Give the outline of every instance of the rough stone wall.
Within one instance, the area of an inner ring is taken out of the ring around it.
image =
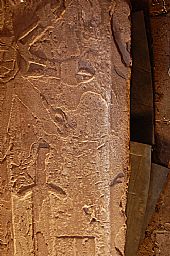
[[[169,256],[170,248],[170,214],[169,216],[170,208],[170,177],[169,175],[167,183],[156,206],[155,212],[148,226],[145,234],[145,238],[140,247],[137,255],[140,256]]]
[[[95,256],[124,255],[124,247],[126,226],[125,221],[126,189],[129,148],[129,118],[130,34],[129,7],[126,1],[119,0],[111,1],[95,0],[91,1],[81,0],[47,0],[43,1],[33,0],[0,0],[0,7],[0,121],[0,255],[7,256],[67,256],[84,255]]]
[[[154,80],[155,104],[155,133],[156,137],[155,140],[156,144],[153,155],[156,162],[170,168],[170,124],[170,75],[170,7],[170,0],[165,1],[154,1],[150,11],[151,17],[151,27],[153,42]],[[145,238],[138,253],[139,256],[170,256],[170,175],[167,180],[166,185],[163,191],[155,209],[155,213],[154,213],[146,231]],[[155,186],[160,187],[160,180],[164,176],[164,172],[160,173],[160,178],[155,184]]]
[[[155,103],[155,138],[156,146],[154,151],[154,155],[155,161],[162,165],[170,168],[170,140],[169,136],[170,132],[170,79],[170,12],[170,0],[165,1],[158,1],[158,3],[152,6],[150,13],[151,15],[151,30],[153,39],[153,43],[154,79]]]

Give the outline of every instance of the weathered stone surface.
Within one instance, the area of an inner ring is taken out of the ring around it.
[[[169,198],[170,190],[170,177],[168,174],[168,180],[164,189],[156,206],[155,212],[148,226],[146,231],[145,238],[141,245],[137,255],[140,256],[150,255],[151,256],[162,256],[166,255],[167,256],[169,255],[170,241],[170,235],[169,237],[170,229],[170,214],[169,216],[170,208],[170,196]]]
[[[145,235],[150,232],[148,226],[157,207],[158,201],[166,183],[167,177],[169,173],[169,169],[155,164],[151,164],[151,146],[138,143],[131,142],[131,174],[128,191],[127,218],[127,227],[126,250],[126,255],[132,256],[136,256],[137,252],[140,253],[141,247],[139,251],[138,250],[139,247],[144,238],[146,239]],[[141,255],[149,255],[145,250],[145,254],[138,254]],[[162,239],[161,243],[161,247],[164,247]],[[148,251],[151,249],[147,247]],[[143,249],[141,253],[144,253]]]
[[[169,70],[170,66],[170,47],[169,43],[170,33],[170,14],[167,8],[170,7],[170,1],[164,1],[164,7],[167,11],[163,13],[160,12],[159,15],[155,14],[153,10],[151,10],[152,17],[151,20],[151,26],[153,41],[154,68],[154,80],[155,102],[155,141],[156,143],[154,153],[154,161],[159,164],[161,164],[166,167],[170,166],[169,165],[170,157],[170,140],[169,136],[170,132],[170,85],[169,87],[170,81],[170,74]],[[158,7],[161,4],[157,4],[154,8]],[[161,12],[162,8],[159,9]]]
[[[150,14],[153,16],[165,15],[166,14],[170,11],[170,1],[168,0],[151,0],[150,3],[151,1],[150,8]]]
[[[143,226],[145,223],[145,217],[147,205],[149,189],[150,182],[151,162],[151,146],[149,145],[139,143],[135,142],[131,142],[131,175],[129,183],[128,193],[127,214],[127,228],[126,251],[126,256],[136,256],[137,252],[143,233]]]
[[[1,165],[0,180],[1,184],[0,233],[0,253],[4,256],[49,256],[88,255],[93,256],[124,255],[124,249],[126,225],[125,207],[126,203],[126,171],[128,167],[129,117],[129,85],[130,57],[129,53],[130,37],[129,7],[126,1],[90,1],[78,0],[56,1],[50,0],[40,1],[13,1],[1,1],[0,48],[1,67],[0,72],[0,100],[1,108],[0,117]]]
[[[148,198],[145,216],[145,223],[143,226],[143,231],[142,233],[143,237],[141,238],[144,238],[145,231],[155,211],[157,203],[158,203],[161,193],[163,190],[165,186],[167,181],[167,177],[169,173],[169,169],[159,165],[155,164],[152,163],[151,170],[150,178],[150,182],[149,189]]]

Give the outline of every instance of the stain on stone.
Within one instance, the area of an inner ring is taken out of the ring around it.
[[[126,176],[125,175],[123,172],[119,172],[121,173],[118,173],[110,183],[110,186],[114,186],[115,185],[123,182],[122,179],[122,178]]]

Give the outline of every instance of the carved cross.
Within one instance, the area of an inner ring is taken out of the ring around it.
[[[32,220],[33,229],[34,245],[35,254],[36,256],[45,255],[49,255],[48,248],[46,244],[43,232],[43,230],[41,230],[40,223],[45,220],[43,220],[41,220],[41,214],[43,210],[43,203],[46,203],[45,200],[48,196],[50,191],[51,191],[58,197],[66,197],[66,192],[60,187],[52,183],[48,183],[47,178],[45,166],[45,162],[46,156],[49,152],[49,144],[43,141],[39,143],[37,158],[36,162],[36,166],[35,183],[22,188],[18,193],[22,196],[26,193],[30,191],[32,191],[32,199],[33,203]],[[50,229],[48,221],[50,220],[46,218],[45,223],[46,221],[46,227]],[[49,212],[49,218],[50,216],[50,210]],[[48,204],[46,207],[48,208]]]

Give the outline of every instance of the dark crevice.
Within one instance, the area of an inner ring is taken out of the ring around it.
[[[150,26],[150,22],[148,13],[148,9],[142,5],[139,5],[144,9],[136,8],[138,6],[134,5],[134,11],[132,11],[132,60],[133,64],[132,66],[131,89],[131,118],[130,122],[131,128],[131,141],[133,141],[152,145],[154,142],[154,135],[153,131],[154,123],[154,113],[153,90],[153,84],[152,55],[152,42]]]

